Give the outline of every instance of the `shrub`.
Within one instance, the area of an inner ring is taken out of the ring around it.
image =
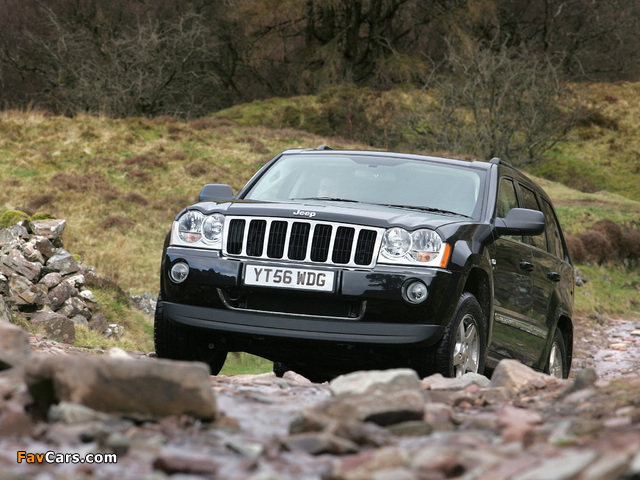
[[[582,241],[579,237],[567,235],[565,239],[569,252],[571,258],[574,263],[584,263],[586,257],[586,253],[584,245]]]
[[[603,233],[607,238],[611,244],[612,251],[612,255],[621,256],[621,257],[625,256],[623,250],[624,249],[623,242],[623,232],[621,226],[609,219],[602,219],[593,224],[592,229]]]
[[[624,234],[623,241],[623,249],[625,253],[626,258],[636,261],[640,261],[640,230],[630,230]]]
[[[163,161],[159,159],[154,157],[150,157],[146,155],[140,155],[128,158],[123,161],[127,165],[134,165],[138,167],[147,169],[154,168],[160,168],[165,169],[166,165]]]
[[[597,230],[590,230],[580,234],[579,237],[583,244],[585,249],[585,259],[600,264],[606,262],[611,256],[612,246],[611,248],[611,243],[605,234]]]

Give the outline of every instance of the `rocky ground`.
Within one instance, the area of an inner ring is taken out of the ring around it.
[[[634,371],[639,362],[640,321],[609,321],[606,326],[583,322],[576,333],[577,356],[571,380],[559,381],[512,362],[503,362],[490,381],[481,375],[455,380],[434,376],[419,380],[411,370],[372,372],[342,377],[328,384],[314,384],[290,371],[282,379],[271,375],[209,376],[203,366],[158,360],[142,352],[91,351],[28,334],[9,324],[0,324],[0,363],[5,367],[0,374],[0,478],[77,479],[182,479],[211,478],[267,480],[286,479],[380,479],[401,480],[478,479],[487,480],[640,479],[640,379]],[[118,463],[17,463],[20,451],[23,455],[50,452],[54,461],[62,454],[116,453]]]
[[[84,280],[94,272],[78,265],[60,242],[63,220],[14,226],[0,233],[0,479],[68,480],[73,479],[165,480],[225,479],[280,480],[316,479],[333,480],[613,480],[640,480],[640,320],[579,320],[576,324],[574,369],[570,380],[561,381],[533,371],[513,361],[502,362],[490,379],[473,374],[457,380],[433,376],[420,380],[412,370],[365,372],[341,377],[328,384],[315,384],[291,371],[282,378],[269,375],[210,376],[205,364],[157,360],[153,353],[96,350],[71,346],[79,322],[110,336],[119,325],[107,324]],[[11,308],[19,310],[33,323],[39,323],[45,334],[32,335],[11,324]],[[139,308],[153,312],[153,297],[139,299]],[[92,457],[117,462],[89,462]]]

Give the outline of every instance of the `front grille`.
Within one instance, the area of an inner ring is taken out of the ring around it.
[[[309,220],[260,218],[246,217],[230,217],[225,226],[224,241],[224,253],[243,257],[350,266],[372,266],[381,241],[383,229]]]

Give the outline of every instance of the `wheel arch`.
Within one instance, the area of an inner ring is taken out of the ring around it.
[[[487,323],[487,343],[489,344],[491,339],[493,327],[493,295],[490,275],[483,269],[478,267],[473,267],[469,272],[464,286],[463,291],[471,293],[478,301],[486,317]]]
[[[573,323],[570,317],[564,314],[561,314],[558,320],[556,327],[561,332],[565,346],[569,368],[570,369],[572,363],[573,355],[573,340],[574,332]]]

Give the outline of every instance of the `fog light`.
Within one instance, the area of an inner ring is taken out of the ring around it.
[[[170,272],[170,277],[173,282],[177,283],[181,283],[187,278],[189,271],[189,266],[184,262],[177,262],[171,267]]]
[[[404,294],[405,300],[409,302],[409,303],[418,304],[422,302],[427,298],[428,292],[427,286],[423,282],[419,281],[413,281],[407,284],[404,289]]]

